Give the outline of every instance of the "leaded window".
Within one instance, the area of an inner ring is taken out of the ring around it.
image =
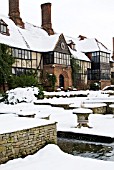
[[[70,55],[62,53],[56,52],[51,52],[49,53],[44,53],[43,55],[44,61],[44,65],[49,64],[54,64],[67,65],[67,66],[70,65]]]
[[[68,65],[66,66],[70,65],[70,55],[62,53],[54,52],[54,64],[55,64]]]
[[[24,59],[31,59],[32,58],[31,53],[31,52],[26,50],[20,49],[12,48],[12,54],[15,58]]]
[[[2,20],[0,20],[0,33],[5,35],[9,35],[9,32],[7,27],[8,25]]]

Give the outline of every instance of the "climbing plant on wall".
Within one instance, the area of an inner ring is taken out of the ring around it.
[[[77,82],[79,78],[79,73],[80,69],[81,69],[79,65],[79,61],[74,58],[71,58],[71,62],[72,74],[73,86],[76,87],[77,86]]]
[[[47,77],[46,75],[49,85],[52,87],[52,91],[54,91],[55,87],[55,84],[57,80],[55,75],[53,74],[51,74],[47,73]]]

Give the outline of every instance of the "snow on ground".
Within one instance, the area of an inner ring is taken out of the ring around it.
[[[18,103],[14,105],[8,105],[0,102],[0,133],[5,133],[14,131],[28,128],[42,125],[47,124],[54,122],[58,122],[57,125],[57,130],[66,131],[70,131],[74,132],[83,133],[93,134],[114,137],[114,119],[113,115],[90,114],[89,119],[89,124],[92,128],[83,127],[79,128],[76,128],[77,124],[77,116],[73,114],[73,109],[68,110],[64,110],[63,108],[56,107],[52,107],[49,105],[45,105],[45,103],[65,103],[74,104],[78,107],[82,106],[80,105],[89,97],[83,97],[61,98],[63,97],[58,98],[46,99],[38,101],[44,103],[44,105],[34,105],[29,98],[30,96],[28,95],[28,103]],[[3,165],[0,165],[0,170],[10,170],[14,169],[21,170],[30,170],[34,169],[34,170],[38,169],[43,170],[61,170],[65,169],[65,170],[69,169],[76,170],[74,169],[84,170],[82,169],[89,170],[93,169],[101,170],[101,169],[105,170],[110,169],[110,170],[114,169],[114,162],[94,160],[89,158],[85,158],[73,156],[62,152],[56,145],[48,145],[39,151],[34,155],[28,156],[24,159],[19,158],[11,161]],[[18,117],[18,115],[21,111],[25,113],[36,114],[35,118],[30,118]],[[101,92],[91,92],[89,93],[91,97],[100,96]],[[50,115],[50,120],[45,120],[40,118],[47,116]],[[18,99],[18,96],[15,97]],[[106,97],[107,99],[106,95],[104,95]],[[87,93],[90,91],[86,92]]]
[[[4,115],[0,115],[0,134],[5,133],[12,132],[20,130],[27,129],[39,126],[46,125],[54,123],[53,121],[49,121],[42,119],[27,118],[21,117],[17,117],[16,115],[10,114],[6,114]]]
[[[35,126],[40,124],[41,126],[41,122],[40,118],[49,116],[51,122],[58,122],[57,125],[57,130],[62,131],[69,131],[81,133],[95,134],[97,135],[114,137],[114,130],[113,132],[114,126],[114,119],[113,115],[106,115],[94,114],[90,114],[89,119],[89,123],[88,123],[91,128],[82,127],[80,128],[75,128],[77,125],[77,116],[74,114],[73,113],[74,110],[70,109],[71,110],[64,110],[63,108],[57,107],[52,107],[48,105],[35,105],[32,103],[19,103],[15,105],[8,105],[1,103],[0,106],[1,109],[0,110],[1,113],[5,112],[10,114],[2,114],[0,116],[0,126],[0,133],[8,132],[11,131],[11,132],[16,130],[19,129],[23,129],[28,127],[28,123],[31,127],[35,125]],[[21,110],[24,115],[26,114],[24,113],[31,114],[36,114],[35,117],[36,118],[21,118],[17,115],[21,113]],[[76,97],[78,98],[71,98],[71,101],[69,98],[69,102],[74,102],[72,101],[74,100],[77,107],[82,103],[83,99],[84,98],[80,98]],[[63,102],[63,98],[57,98],[56,100],[56,104],[58,99],[59,103]],[[48,102],[52,100],[53,99],[48,99]],[[42,125],[44,124],[44,120],[43,119]],[[24,121],[28,122],[24,124]],[[12,126],[9,124],[13,124]],[[13,114],[12,115],[11,113],[15,113]],[[48,121],[45,122],[48,123]],[[21,127],[20,125],[21,123]]]
[[[92,159],[88,158],[84,158],[67,154],[61,151],[58,146],[51,144],[48,145],[35,154],[31,156],[32,155],[25,157],[27,158],[21,159],[21,158],[10,161],[7,163],[3,165],[0,165],[0,170],[15,170],[13,169],[20,170],[70,170],[68,169],[77,170],[75,169],[84,170],[106,170],[113,170],[114,168],[114,162],[108,162],[110,161],[104,162],[106,161]]]
[[[70,91],[64,92],[66,91],[53,92],[49,92],[45,91],[44,94],[46,95],[55,96],[53,95],[64,96],[68,96],[69,98],[70,95],[74,95],[74,94],[78,95],[82,94],[85,95],[89,94],[89,91],[88,90],[82,91],[84,90],[77,91],[73,90],[75,91]]]

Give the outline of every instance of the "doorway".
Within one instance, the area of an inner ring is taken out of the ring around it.
[[[64,89],[64,76],[61,74],[60,73],[59,80],[59,87],[63,87]]]

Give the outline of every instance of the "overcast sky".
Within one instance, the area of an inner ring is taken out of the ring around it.
[[[69,36],[74,37],[78,37],[79,35],[83,35],[88,37],[89,38],[96,38],[109,48],[111,51],[112,49],[112,38],[114,35],[114,0],[20,0],[20,14],[24,22],[28,22],[38,26],[41,26],[41,10],[40,5],[43,3],[51,2],[52,4],[52,26],[55,32],[62,33]],[[0,14],[8,15],[8,0],[0,0]]]

